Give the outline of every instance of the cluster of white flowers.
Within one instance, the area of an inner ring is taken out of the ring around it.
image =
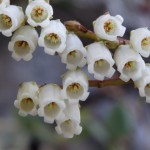
[[[52,124],[55,120],[57,125],[56,128],[55,128],[58,134],[62,134],[65,138],[71,138],[75,135],[79,135],[81,133],[82,129],[80,125],[80,116],[79,101],[82,100],[86,100],[89,94],[88,89],[88,78],[86,74],[82,71],[78,69],[79,70],[73,71],[69,71],[63,75],[63,88],[61,89],[59,85],[53,84],[47,84],[43,86],[39,87],[38,86],[35,82],[26,82],[20,85],[18,91],[17,100],[15,100],[14,104],[19,110],[19,114],[24,117],[28,115],[30,115],[34,116],[38,114],[39,116],[44,118],[44,122]]]
[[[101,42],[95,42],[85,47],[79,37],[72,32],[68,32],[63,23],[59,20],[50,20],[53,15],[53,9],[48,0],[30,0],[25,12],[25,14],[21,7],[10,5],[9,0],[0,0],[0,32],[6,36],[10,36],[13,34],[11,41],[9,43],[8,49],[12,52],[12,56],[16,61],[23,60],[28,61],[32,59],[32,55],[38,45],[44,48],[45,53],[49,55],[53,55],[57,53],[61,58],[62,63],[66,63],[66,67],[69,71],[62,76],[62,90],[58,85],[52,84],[48,84],[40,87],[34,82],[27,82],[20,85],[15,105],[19,110],[19,114],[22,116],[26,116],[29,114],[34,116],[38,114],[39,116],[44,117],[44,121],[47,123],[52,123],[56,120],[56,129],[57,133],[62,135],[67,138],[71,138],[75,135],[81,134],[82,128],[80,125],[80,116],[79,101],[85,101],[89,95],[88,89],[89,85],[89,80],[86,74],[80,69],[86,65],[88,65],[88,72],[94,74],[94,78],[102,81],[106,78],[111,78],[115,72],[114,66],[115,64],[120,75],[120,79],[126,82],[133,80],[142,97],[146,97],[146,101],[150,103],[150,66],[146,65],[142,57],[148,57],[150,54],[150,31],[146,28],[141,28],[131,31],[130,41],[129,44],[119,46],[113,55],[105,43],[105,41],[114,42],[118,41],[118,37],[123,37],[125,33],[126,29],[122,24],[124,20],[120,15],[112,16],[109,14],[105,14],[101,16],[93,22],[94,32]],[[36,30],[37,25],[41,27],[41,31],[40,36]]]
[[[142,97],[146,97],[146,101],[150,103],[150,67],[148,63],[147,65],[142,57],[146,57],[146,58],[150,56],[150,30],[147,29],[149,28],[138,28],[138,29],[131,31],[130,39],[129,44],[124,45],[120,45],[115,51],[113,56],[114,60],[113,60],[110,52],[106,46],[104,46],[104,44],[99,42],[89,45],[87,51],[88,49],[88,68],[89,72],[94,74],[95,78],[99,80],[103,80],[105,76],[111,78],[114,73],[115,72],[113,67],[114,63],[116,64],[117,68],[117,70],[120,74],[120,79],[124,81],[125,82],[127,82],[132,79],[135,85],[139,90],[140,96]],[[126,28],[122,26],[123,20],[123,18],[119,15],[115,16],[110,16],[110,14],[106,14],[106,15],[101,16],[93,23],[94,25],[94,31],[97,36],[102,39],[110,41],[116,41],[118,36],[121,37],[124,35]]]

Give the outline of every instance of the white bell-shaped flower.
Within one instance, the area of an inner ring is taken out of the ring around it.
[[[0,0],[0,9],[7,7],[9,4],[10,6],[10,0]]]
[[[46,53],[50,55],[54,55],[56,52],[61,53],[63,52],[66,46],[66,35],[67,37],[66,33],[67,31],[65,27],[60,21],[61,20],[52,20],[51,22],[50,20],[49,26],[45,28],[42,29],[41,34],[39,38],[39,46],[44,47],[45,54]]]
[[[148,28],[141,28],[131,31],[130,42],[134,50],[141,54],[143,57],[149,57],[150,55],[150,30],[149,32]]]
[[[146,100],[149,104],[150,102],[150,66],[146,66],[145,70],[141,78],[135,82],[136,87],[139,89],[140,96],[142,97],[146,97]]]
[[[8,48],[12,53],[12,57],[17,61],[22,60],[20,59],[25,59],[23,60],[28,61],[32,59],[32,54],[35,50],[37,46],[38,40],[38,34],[36,30],[32,27],[27,25],[28,26],[23,26],[16,31],[13,36],[10,42],[9,43]]]
[[[111,78],[115,72],[115,69],[113,67],[114,63],[115,63],[109,50],[103,43],[96,42],[96,43],[91,44],[87,46],[87,55],[88,65],[88,69],[89,73],[94,74],[94,78],[100,80],[104,80],[105,77]]]
[[[11,5],[9,5],[9,6],[5,8],[1,8],[0,11],[0,33],[1,31],[3,35],[8,36],[6,37],[12,36],[12,32],[13,32],[21,26],[24,22],[25,18],[22,8],[17,6]]]
[[[53,9],[51,5],[47,2],[44,0],[31,0],[31,1],[28,5],[25,12],[27,16],[28,20],[27,18],[27,21],[31,26],[36,27],[34,26],[39,26],[43,27],[43,28],[48,26],[49,24],[49,19],[51,19],[53,15]]]
[[[66,138],[73,138],[74,135],[79,135],[82,131],[82,127],[80,125],[80,112],[79,105],[78,103],[74,105],[72,105],[67,103],[66,106],[65,111],[64,109],[64,114],[61,114],[61,115],[57,121],[56,120],[57,126],[55,128],[57,133],[64,136]]]
[[[131,78],[134,81],[138,80],[143,74],[143,72],[145,68],[145,63],[140,54],[135,51],[128,45],[123,45],[119,47],[115,52],[114,57],[117,67],[117,68],[121,75],[120,74],[120,79],[121,79],[126,82],[128,82]]]
[[[38,112],[39,116],[44,117],[44,121],[47,123],[53,123],[55,119],[56,119],[61,115],[63,110],[64,110],[65,106],[64,100],[61,97],[61,89],[58,85],[52,84],[48,84],[40,88],[39,97],[39,108]]]
[[[17,99],[14,103],[15,107],[19,109],[19,115],[23,116],[24,117],[30,114],[30,115],[34,116],[37,115],[37,108],[39,101],[38,99],[39,89],[38,85],[34,82],[24,82],[26,83],[22,83],[19,87],[18,93],[17,95]]]
[[[63,88],[61,92],[62,96],[64,99],[68,99],[70,103],[77,103],[80,101],[78,100],[85,101],[89,95],[88,88],[89,84],[88,82],[88,78],[86,74],[82,71],[79,69],[75,71],[69,71],[65,73],[62,79],[63,84]]]
[[[71,33],[69,34],[68,34],[66,43],[66,47],[62,54],[60,55],[61,57],[61,61],[67,65],[66,68],[70,70],[74,70],[78,67],[84,67],[86,64],[86,54],[87,56],[86,50],[83,45],[80,39],[75,34]]]
[[[122,37],[124,34],[126,30],[126,29],[122,24],[124,20],[120,15],[112,16],[109,15],[111,14],[106,14],[101,16],[93,23],[94,27],[94,31],[97,36],[101,38],[106,40],[113,41],[117,40],[118,35],[119,36]]]

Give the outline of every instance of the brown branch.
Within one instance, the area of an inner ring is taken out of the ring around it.
[[[88,38],[94,40],[95,41],[99,41],[103,39],[98,38],[93,32],[89,30],[78,22],[79,21],[67,21],[64,23],[68,31],[72,31],[73,32],[79,36],[84,38]]]
[[[120,79],[111,79],[109,80],[100,81],[96,80],[89,80],[89,87],[94,87],[101,88],[109,86],[116,86],[119,85],[117,86],[122,85],[131,84],[134,82],[130,80],[129,82],[125,82]]]

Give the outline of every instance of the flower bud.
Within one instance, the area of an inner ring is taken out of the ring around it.
[[[66,47],[62,54],[60,54],[62,63],[64,63],[68,66],[65,67],[70,70],[76,70],[77,67],[84,67],[86,64],[86,58],[85,60],[87,53],[86,55],[86,50],[83,45],[80,39],[75,35],[76,34],[70,33],[67,38]]]
[[[124,20],[120,15],[112,16],[109,15],[111,14],[106,14],[108,15],[103,15],[101,16],[97,19],[96,20],[93,24],[94,26],[94,31],[96,35],[100,38],[111,41],[116,41],[118,36],[122,37],[124,34],[126,30],[126,29],[122,24]]]
[[[13,32],[17,29],[23,24],[25,19],[24,14],[22,8],[17,6],[11,5],[8,6],[8,7],[0,9],[0,33],[1,31],[3,35],[8,36],[6,37],[12,36],[12,32]]]
[[[15,107],[19,109],[19,114],[24,117],[30,114],[30,115],[34,116],[37,115],[37,106],[39,102],[38,97],[39,90],[38,85],[34,82],[24,82],[26,83],[22,83],[19,87],[18,93],[17,95],[17,99],[14,103]]]
[[[130,42],[134,50],[141,54],[143,57],[149,57],[150,55],[150,31],[146,28],[141,28],[131,31]]]
[[[48,26],[49,24],[49,19],[51,19],[53,15],[53,9],[51,5],[49,4],[44,0],[32,0],[28,5],[25,12],[27,16],[28,20],[27,21],[31,26],[36,27],[34,26],[39,26],[43,27],[43,28]]]
[[[82,127],[80,125],[80,112],[79,105],[78,103],[74,105],[68,104],[66,104],[66,107],[64,111],[64,115],[63,113],[57,121],[56,120],[57,126],[55,128],[57,133],[61,135],[61,134],[66,138],[73,138],[74,134],[77,135],[79,135],[82,131]]]
[[[138,80],[143,74],[143,72],[145,68],[145,63],[143,59],[142,58],[139,53],[138,53],[132,49],[131,49],[129,45],[123,45],[119,47],[116,51],[114,55],[114,57],[118,70],[119,71],[121,75],[120,74],[120,79],[121,79],[126,82],[128,82],[131,78],[134,81]]]
[[[115,63],[109,50],[104,44],[96,42],[96,43],[91,44],[87,46],[87,55],[88,65],[88,69],[89,73],[94,74],[95,79],[102,80],[104,80],[105,77],[111,78],[115,72],[115,69],[113,67],[114,63]]]
[[[65,26],[59,21],[61,20],[52,20],[51,22],[50,20],[49,26],[45,28],[42,29],[41,34],[39,38],[39,46],[40,46],[44,47],[45,53],[49,54],[50,55],[54,55],[56,52],[61,53],[63,52],[66,46],[66,31],[67,33]]]
[[[89,95],[88,88],[89,84],[88,86],[88,78],[86,74],[82,71],[78,69],[79,70],[73,71],[69,71],[65,73],[62,80],[63,84],[63,88],[61,92],[62,96],[64,99],[68,99],[70,103],[77,103],[80,101],[78,100],[85,101]]]
[[[55,119],[57,119],[64,109],[65,108],[65,104],[63,99],[61,97],[60,92],[61,94],[61,89],[58,85],[52,84],[48,84],[40,88],[39,97],[39,108],[38,112],[39,116],[44,117],[44,121],[47,123],[53,123]]]
[[[27,26],[23,26],[16,31],[13,36],[10,42],[9,43],[8,48],[12,53],[12,57],[17,61],[22,60],[20,59],[25,59],[23,60],[28,61],[32,59],[32,54],[35,50],[37,46],[38,40],[38,34],[36,30],[32,27],[28,25]]]

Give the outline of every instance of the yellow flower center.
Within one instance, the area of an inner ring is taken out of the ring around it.
[[[125,69],[129,71],[129,70],[133,70],[135,68],[136,64],[136,62],[134,61],[129,61],[129,62],[125,64]]]
[[[55,108],[56,106],[57,108],[57,104],[54,102],[53,102],[49,104],[45,107],[50,110]]]
[[[1,22],[2,26],[4,26],[6,28],[10,28],[12,25],[12,21],[10,17],[4,14],[1,14],[0,17]]]
[[[113,31],[114,30],[114,26],[113,22],[110,21],[106,21],[108,22],[105,22],[104,27],[106,33],[109,33]]]
[[[101,60],[95,61],[95,65],[102,66],[103,66],[106,61],[103,59],[99,59]]]
[[[48,16],[48,13],[46,9],[40,6],[35,6],[37,7],[34,7],[31,13],[31,18],[36,22],[41,22],[45,20]]]
[[[26,48],[30,47],[29,46],[28,42],[24,41],[18,41],[15,43],[17,47]]]
[[[43,13],[44,9],[40,7],[37,7],[33,9],[34,15],[37,17],[39,17],[43,15]]]
[[[51,34],[47,34],[45,37],[45,40],[50,42],[52,44],[56,44],[60,42],[60,39],[58,35],[54,33],[49,33]]]
[[[68,125],[70,124],[71,120],[69,119],[64,122],[64,123]]]
[[[149,88],[150,90],[150,83],[146,85],[146,88]]]
[[[150,37],[147,37],[143,39],[142,42],[142,47],[144,47],[150,45]]]
[[[75,58],[77,54],[77,51],[75,50],[73,51],[72,51],[67,55],[70,57],[71,57]]]
[[[74,83],[68,86],[69,91],[75,93],[79,91],[81,87],[82,86],[78,83]]]

